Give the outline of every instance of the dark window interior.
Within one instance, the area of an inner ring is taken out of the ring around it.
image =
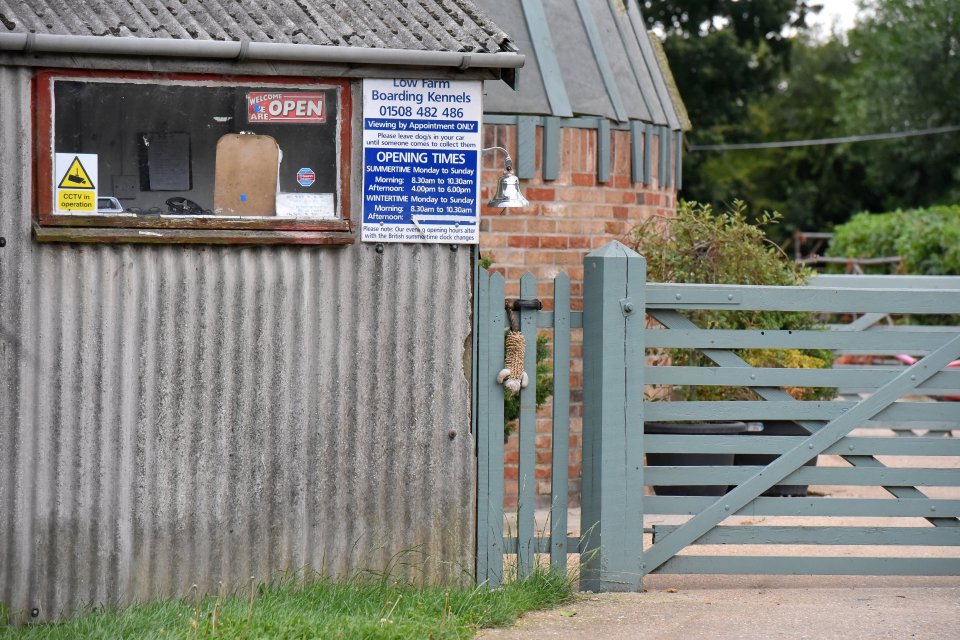
[[[254,157],[245,158],[237,175],[230,176],[239,192],[258,178],[261,191],[276,184],[276,210],[235,215],[284,215],[298,217],[333,217],[339,206],[337,157],[339,109],[338,89],[325,87],[293,87],[217,86],[209,84],[155,84],[133,81],[115,82],[55,80],[54,87],[54,152],[98,154],[99,198],[116,198],[127,215],[233,215],[224,208],[214,211],[214,199],[218,142],[228,134],[248,133],[272,137],[279,148],[279,165]],[[248,93],[265,92],[323,94],[325,116],[323,122],[248,122]],[[309,208],[319,201],[333,203],[321,212]],[[301,205],[280,207],[281,201]],[[223,166],[219,178],[225,183]],[[246,202],[247,193],[239,195]]]

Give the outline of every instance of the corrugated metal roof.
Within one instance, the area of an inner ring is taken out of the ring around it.
[[[0,33],[24,33],[229,41],[249,40],[253,42],[481,53],[495,53],[508,50],[509,36],[468,0],[272,0],[268,2],[245,0],[102,0],[95,2],[64,2],[57,0],[0,0]]]
[[[685,126],[675,102],[680,96],[671,96],[637,3],[625,0],[525,0],[518,5],[517,0],[474,0],[491,16],[508,16],[516,46],[528,59],[521,73],[520,90],[516,92],[495,83],[486,83],[485,109],[486,113],[603,117],[616,121],[637,120],[678,130]],[[558,109],[558,105],[569,105],[569,111]]]

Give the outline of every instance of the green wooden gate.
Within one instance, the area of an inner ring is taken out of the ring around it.
[[[569,278],[562,274],[554,280],[554,310],[518,310],[527,344],[534,344],[538,330],[551,333],[554,354],[552,507],[549,524],[538,531],[535,522],[534,380],[521,394],[519,496],[515,530],[504,532],[503,489],[503,390],[494,380],[503,363],[504,279],[498,274],[477,273],[476,428],[478,463],[477,579],[495,586],[503,579],[506,556],[514,555],[518,574],[531,572],[538,554],[548,554],[553,567],[566,568],[568,554],[579,554],[581,590],[638,590],[649,573],[892,575],[960,575],[960,437],[960,403],[948,399],[960,395],[960,369],[949,366],[960,357],[960,326],[907,325],[908,314],[960,315],[960,279],[856,276],[823,277],[806,287],[647,284],[644,259],[616,241],[585,257],[583,311],[571,311]],[[569,423],[570,338],[582,330],[583,358],[583,457],[580,536],[567,535],[567,464]],[[795,331],[703,330],[684,314],[695,309],[815,311],[834,322],[823,330]],[[683,422],[709,420],[763,421],[776,419],[801,425],[806,436],[643,435],[644,421]],[[824,349],[872,356],[877,364],[821,369],[753,368],[736,351],[750,349]],[[761,400],[665,402],[643,397],[651,385],[725,385],[751,388]],[[647,453],[717,453],[776,455],[767,466],[646,466]],[[797,544],[863,547],[937,547],[938,557],[810,554]],[[783,497],[763,495],[779,484],[871,487],[877,497]],[[647,355],[661,348],[698,349],[714,367],[650,366]],[[652,495],[649,486],[718,485],[727,488],[720,497]],[[837,387],[837,400],[795,401],[785,387]],[[725,545],[791,545],[782,553],[724,555]],[[520,300],[535,298],[538,283],[528,274],[521,279]],[[820,454],[831,456],[832,466],[804,466]],[[917,360],[909,367],[890,357],[909,354]],[[533,349],[527,349],[526,371],[535,369]],[[902,456],[931,463],[899,465]],[[892,317],[900,319],[896,324],[877,321]]]

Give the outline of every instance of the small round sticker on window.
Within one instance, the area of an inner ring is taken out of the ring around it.
[[[309,187],[313,185],[316,179],[315,172],[310,168],[301,168],[297,173],[297,181],[300,186],[305,187]]]

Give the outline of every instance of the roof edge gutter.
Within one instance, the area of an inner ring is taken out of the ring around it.
[[[150,38],[9,33],[0,33],[0,52],[106,55],[123,55],[156,57],[208,58],[237,61],[274,61],[402,66],[456,67],[462,70],[474,68],[518,69],[524,65],[525,55],[517,53],[470,53],[297,44],[237,41],[191,40]]]

